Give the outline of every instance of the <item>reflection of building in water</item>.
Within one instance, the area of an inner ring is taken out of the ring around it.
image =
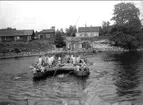
[[[117,63],[117,66],[118,68],[114,71],[116,78],[115,76],[116,80],[115,84],[117,87],[117,94],[121,97],[123,96],[125,100],[125,97],[132,98],[135,96],[139,96],[141,93],[141,91],[137,89],[137,88],[140,83],[138,73],[139,73],[138,66],[138,61],[140,57],[139,57],[138,53],[132,52],[132,53],[130,52],[126,52],[128,53],[119,54],[121,55],[116,55],[114,56]],[[120,67],[118,67],[118,65],[119,63]]]

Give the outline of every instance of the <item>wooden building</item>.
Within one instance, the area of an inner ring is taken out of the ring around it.
[[[99,36],[99,31],[100,27],[94,27],[90,26],[92,27],[79,27],[78,29],[78,33],[76,33],[76,37],[92,37]]]
[[[80,51],[86,49],[86,50],[91,48],[92,46],[92,42],[94,41],[88,40],[85,39],[85,40],[80,37],[66,37],[66,48],[69,50],[74,50],[78,51],[79,50]]]
[[[82,49],[82,43],[80,39],[81,38],[71,37],[67,37],[66,40],[66,48],[70,50],[78,50]]]
[[[49,40],[53,39],[53,38],[55,34],[55,29],[43,29],[42,31],[38,32],[38,38],[42,40],[48,40],[49,38]]]
[[[34,37],[34,30],[23,30],[9,29],[3,29],[1,30],[0,31],[0,42],[4,42],[17,41],[29,41],[33,39]]]

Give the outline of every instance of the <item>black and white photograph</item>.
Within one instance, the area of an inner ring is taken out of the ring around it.
[[[92,0],[86,1],[74,0],[67,1],[69,0],[41,0],[21,0],[0,0],[0,105],[143,105],[143,1],[139,0],[135,0],[127,1],[129,0],[105,1]]]

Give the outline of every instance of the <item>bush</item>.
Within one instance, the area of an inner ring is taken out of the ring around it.
[[[139,47],[139,42],[136,37],[133,36],[128,34],[124,34],[123,32],[115,32],[113,36],[113,38],[112,36],[110,40],[114,42],[114,46],[116,46],[124,48],[129,50],[136,49]]]
[[[56,37],[55,35],[54,43],[57,48],[62,48],[66,46],[66,44],[61,34],[62,33],[58,31],[57,33],[56,31]]]
[[[16,53],[20,53],[21,52],[18,48],[14,48],[14,52]]]

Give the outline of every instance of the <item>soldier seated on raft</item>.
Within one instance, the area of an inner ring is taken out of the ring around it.
[[[80,71],[81,69],[81,65],[76,65],[76,71]]]
[[[37,66],[35,66],[37,73],[39,71],[44,72],[45,69],[44,64],[45,66],[45,62],[42,57],[43,56],[39,56],[39,60]]]
[[[81,59],[78,61],[80,62],[75,65],[77,69],[76,70],[76,71],[80,71],[81,69],[85,67],[86,64],[84,60],[82,59]]]
[[[46,71],[45,67],[41,65],[42,66],[39,65],[36,69],[37,72],[42,72]]]
[[[45,62],[43,57],[41,56],[39,56],[38,63],[39,67],[41,64],[41,66],[45,66],[46,62]]]
[[[42,66],[38,65],[34,65],[29,67],[32,69],[33,73],[42,72],[46,71],[44,70],[46,69]]]

